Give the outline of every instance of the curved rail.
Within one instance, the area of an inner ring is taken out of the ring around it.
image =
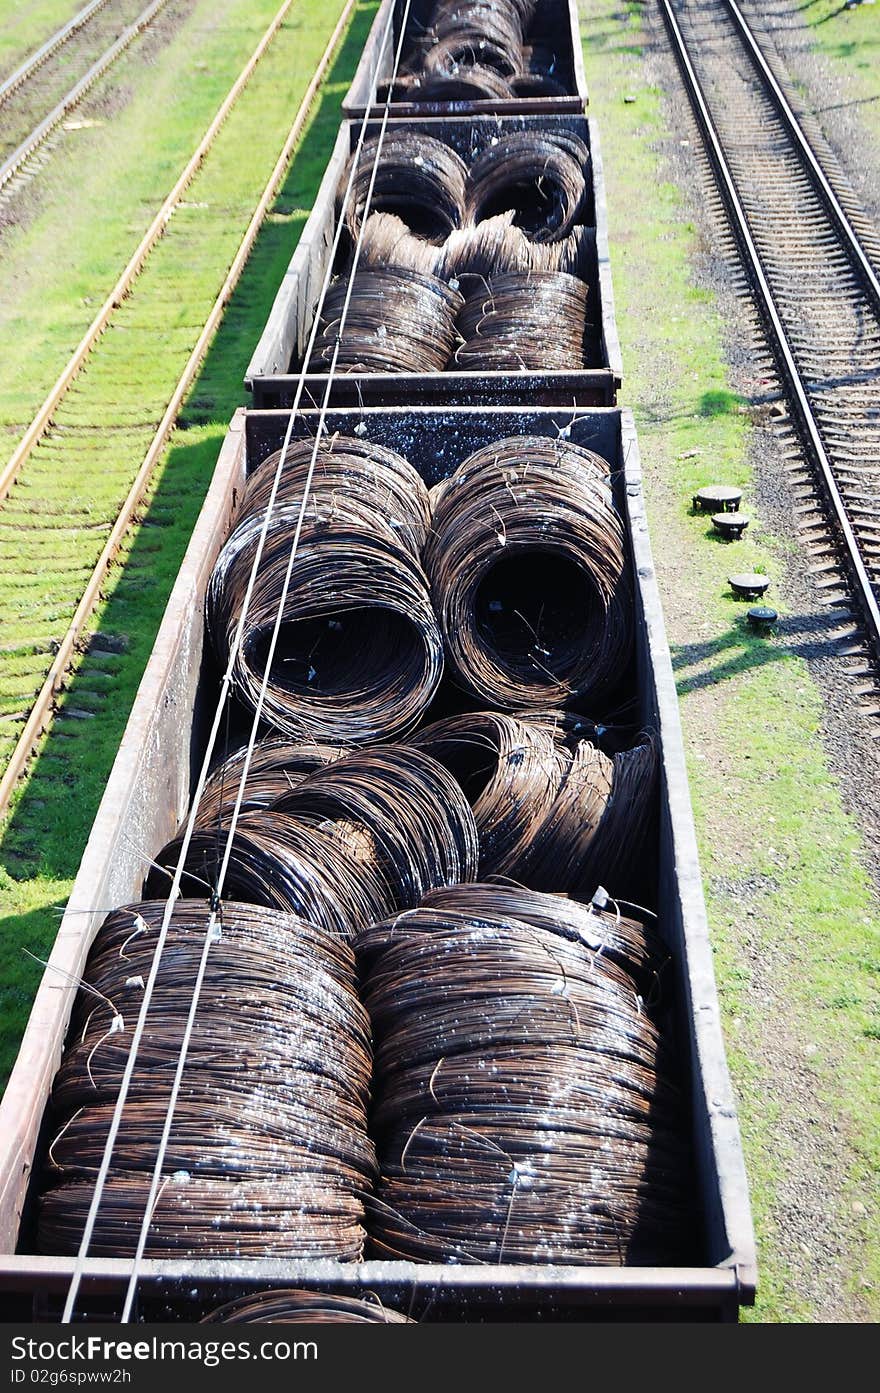
[[[303,97],[287,139],[266,184],[225,279],[158,426],[135,479],[87,583],[71,623],[60,642],[51,667],[33,705],[0,783],[0,821],[5,816],[15,787],[51,717],[55,697],[64,686],[70,662],[90,616],[100,596],[102,584],[142,502],[155,467],[174,426],[180,408],[241,275],[266,214],[278,190],[321,83],[358,0],[347,1]],[[294,0],[286,0],[245,70],[249,76]],[[224,103],[244,85],[242,73]]]
[[[688,94],[722,193],[747,271],[754,289],[801,432],[831,510],[832,520],[843,551],[843,563],[866,622],[869,641],[876,657],[880,660],[880,607],[830,459],[823,440],[819,424],[772,289],[715,122],[670,0],[660,0],[661,8]],[[840,221],[846,226],[845,244],[857,247],[860,254],[852,260],[861,277],[863,261],[870,275],[864,279],[870,295],[875,296],[876,278],[854,231],[823,173],[821,182],[816,178],[817,160],[810,149],[808,159],[804,151],[807,142],[777,82],[762,56],[756,68],[776,103],[784,108],[783,122],[798,129],[797,142],[808,170],[825,200],[827,189],[834,201],[833,223]],[[734,0],[724,0],[740,32],[748,27]],[[749,48],[757,50],[757,43],[749,32]]]

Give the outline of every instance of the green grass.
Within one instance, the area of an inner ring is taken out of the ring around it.
[[[66,136],[26,195],[23,221],[0,230],[0,361],[13,366],[0,377],[0,430],[7,433],[7,448],[0,451],[4,460],[51,387],[161,205],[280,4],[280,0],[198,0],[163,47],[152,37],[134,44],[78,110],[78,115],[103,123]],[[297,0],[285,24],[287,52],[293,55],[293,72],[288,76],[273,69],[282,96],[287,84],[300,81],[307,61],[315,60],[314,44],[299,51],[297,37],[322,19],[322,7],[313,0]],[[190,190],[184,201],[197,200]]]
[[[243,399],[242,376],[318,186],[338,129],[340,101],[350,80],[377,6],[359,5],[290,169],[203,366],[156,477],[142,525],[131,535],[92,626],[100,635],[79,663],[53,728],[17,797],[0,845],[0,1077],[5,1077],[14,1059],[41,969],[21,952],[22,947],[43,956],[50,947],[171,588],[214,467],[230,414]],[[132,401],[154,413],[170,390],[198,329],[283,139],[299,97],[332,28],[334,15],[312,0],[300,8],[302,18],[320,13],[310,29],[290,34],[242,111],[232,118],[192,194],[192,204],[207,202],[211,213],[205,239],[193,240],[188,220],[177,221],[122,312],[117,343],[104,338],[63,418],[68,433],[52,439],[53,450],[89,434],[93,445],[86,459],[77,459],[63,505],[71,514],[77,497],[91,519],[107,504],[113,487],[100,476],[116,455],[134,465],[142,437],[135,422],[113,436],[108,447],[88,429],[92,416],[120,412],[119,384],[128,383]],[[30,542],[22,547],[17,574],[36,569],[38,590],[51,580]],[[160,326],[175,304],[181,306],[178,317],[190,325],[182,341],[161,339]],[[63,492],[62,476],[48,461],[39,486]],[[46,655],[28,638],[19,659],[36,646],[40,667]],[[9,577],[10,555],[0,572]]]
[[[728,572],[761,566],[774,578],[781,576],[795,545],[755,522],[735,549],[714,540],[708,519],[691,511],[695,488],[720,479],[744,488],[744,508],[754,516],[753,482],[746,452],[752,411],[761,413],[761,383],[751,404],[732,394],[722,354],[722,324],[711,297],[692,284],[691,262],[699,248],[677,189],[664,181],[657,149],[666,133],[659,91],[646,85],[640,61],[641,19],[635,6],[624,10],[613,0],[581,0],[586,75],[603,142],[618,323],[624,356],[625,397],[636,409],[657,568],[671,637],[729,1061],[738,1099],[759,1246],[760,1284],[753,1320],[813,1320],[810,1300],[799,1290],[776,1214],[776,1195],[789,1159],[779,1139],[787,1098],[774,1088],[764,1065],[769,1010],[750,972],[750,954],[771,955],[784,1007],[784,1029],[794,1048],[805,1050],[816,1081],[817,1104],[839,1129],[838,1155],[848,1169],[848,1188],[840,1198],[840,1232],[848,1246],[841,1260],[854,1311],[880,1312],[880,1245],[876,1231],[853,1224],[850,1203],[860,1196],[870,1206],[880,1164],[877,1026],[880,1007],[880,915],[862,859],[863,845],[827,766],[821,738],[822,706],[804,657],[831,642],[826,634],[802,631],[796,615],[784,615],[781,632],[768,640],[751,634],[725,582]]]
[[[0,4],[0,82],[9,75],[34,51],[86,4],[88,0],[35,0],[3,0]]]
[[[811,43],[834,63],[845,69],[864,122],[874,133],[880,135],[880,11],[877,4],[859,4],[848,7],[839,0],[814,0],[800,11],[803,21],[809,27]]]

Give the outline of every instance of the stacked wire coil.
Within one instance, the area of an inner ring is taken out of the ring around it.
[[[385,1258],[467,1263],[649,1264],[681,1260],[690,1242],[686,1197],[687,1154],[681,1131],[681,1103],[665,1043],[626,963],[631,951],[643,969],[653,955],[633,922],[621,933],[617,916],[580,909],[581,933],[571,933],[579,913],[566,904],[558,916],[555,897],[482,884],[432,894],[420,909],[364,931],[355,945],[366,971],[363,993],[374,1031],[376,1097],[372,1117],[381,1177],[367,1211],[372,1250]],[[612,957],[602,946],[617,933],[617,953]]]
[[[493,137],[466,163],[449,142],[422,131],[393,128],[369,139],[350,159],[337,189],[337,213],[358,253],[330,286],[322,304],[318,335],[309,360],[310,370],[364,373],[434,373],[444,371],[570,370],[587,366],[587,274],[593,259],[593,239],[583,220],[587,210],[588,146],[566,129],[524,129]]]
[[[594,453],[559,439],[524,436],[504,439],[476,451],[435,489],[432,531],[424,556],[436,612],[456,681],[486,705],[506,709],[564,706],[604,694],[620,679],[631,655],[631,594],[622,523],[614,505],[606,462]]]
[[[358,1298],[293,1288],[251,1293],[224,1304],[203,1318],[202,1323],[258,1323],[262,1324],[327,1323],[367,1323],[374,1324],[397,1323],[413,1323],[409,1317],[380,1303],[378,1299]]]
[[[436,0],[423,23],[411,26],[403,69],[390,93],[385,88],[377,94],[377,98],[437,105],[468,100],[508,101],[515,95],[564,95],[568,74],[563,72],[559,55],[545,43],[525,43],[538,6],[531,0]]]
[[[340,937],[295,918],[227,901],[222,907],[222,932],[211,942],[183,1080],[145,1250],[148,1257],[190,1252],[204,1256],[360,1259],[364,1242],[362,1194],[372,1183],[376,1161],[365,1123],[372,1065],[369,1022],[356,993],[352,951]],[[109,915],[90,953],[54,1091],[56,1123],[40,1205],[38,1240],[42,1252],[69,1253],[78,1248],[131,1042],[132,1027],[154,959],[166,903],[153,900],[123,907]],[[205,904],[181,899],[173,908],[143,1037],[89,1251],[118,1257],[133,1253],[146,1208],[155,1159],[209,922]]]
[[[380,147],[378,136],[365,141],[352,176],[351,162],[342,176],[340,191],[347,190],[351,179],[351,191],[341,212],[352,238],[356,241],[362,226],[368,194],[372,214],[386,213],[398,216],[412,233],[429,242],[441,243],[463,222],[466,196],[467,166],[450,145],[431,136],[402,129],[385,131]]]
[[[561,240],[571,233],[583,211],[586,198],[586,170],[589,164],[589,152],[584,142],[574,132],[526,130],[513,132],[489,143],[472,162],[468,171],[466,219],[474,224],[509,210],[514,212],[513,222],[533,241],[554,243]]]
[[[443,671],[442,646],[420,557],[431,514],[427,491],[416,471],[398,454],[353,438],[334,438],[327,442],[296,441],[288,447],[274,503],[270,506],[279,457],[269,457],[250,479],[233,531],[222,548],[209,581],[206,602],[207,624],[220,660],[228,661],[257,558],[261,557],[249,600],[242,642],[236,651],[231,675],[238,695],[253,710],[260,700],[272,637],[277,627],[278,641],[263,700],[264,717],[277,731],[297,740],[309,739],[328,744],[357,743],[400,735],[414,726],[430,702]],[[291,563],[292,539],[298,535],[298,547]]]
[[[337,372],[443,372],[457,345],[456,317],[463,303],[460,293],[438,277],[401,266],[385,269],[369,264],[331,286],[325,297],[313,357],[317,370],[333,368]]]
[[[465,279],[467,297],[458,319],[458,329],[464,341],[455,351],[455,367],[468,371],[525,370],[568,371],[586,366],[585,351],[587,288],[583,281],[565,273],[549,271],[516,271],[503,275]]]

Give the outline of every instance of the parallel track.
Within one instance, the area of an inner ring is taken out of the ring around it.
[[[880,663],[880,286],[875,266],[876,248],[867,246],[864,228],[854,225],[851,191],[841,187],[838,174],[830,178],[775,60],[768,58],[736,0],[659,0],[667,28],[787,395],[792,417],[813,472],[818,497],[803,504],[802,521],[811,532],[812,571],[825,575],[828,592],[839,590],[838,572],[843,569],[875,663]]]
[[[37,694],[30,705],[19,737],[0,780],[0,820],[5,816],[14,789],[51,718],[58,693],[64,688],[76,649],[101,594],[103,582],[135,518],[182,405],[234,289],[240,277],[269,207],[281,184],[290,159],[329,64],[350,19],[356,0],[348,0],[307,88],[288,135],[243,236],[223,284],[152,436],[141,464],[115,521],[109,526],[101,554],[83,585],[82,575],[72,572],[71,584],[83,587],[75,592],[80,599]],[[204,159],[232,105],[280,27],[293,0],[286,0],[225,100],[206,135],[187,169],[189,182]],[[104,328],[123,294],[117,289],[105,306]],[[149,247],[137,260],[131,279],[140,271]],[[180,193],[179,180],[173,192],[172,209]],[[52,518],[46,517],[46,525],[51,534]],[[169,207],[162,229],[171,215]],[[76,521],[65,516],[60,521]]]
[[[7,188],[52,134],[130,46],[149,27],[166,6],[169,0],[153,0],[143,8],[134,0],[107,0],[89,6],[54,36],[29,61],[14,72],[0,90],[0,191]],[[71,86],[70,75],[76,70],[80,74]]]

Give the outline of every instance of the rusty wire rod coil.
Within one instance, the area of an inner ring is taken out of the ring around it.
[[[225,893],[242,902],[288,912],[345,937],[395,906],[384,882],[370,859],[365,859],[342,838],[273,809],[258,809],[237,817],[229,855]],[[184,893],[208,900],[217,886],[231,825],[229,814],[208,828],[196,828],[187,845],[181,879]],[[167,896],[183,847],[184,836],[180,833],[159,851],[144,884],[145,897]]]
[[[474,879],[477,872],[479,848],[477,828],[469,803],[453,776],[424,750],[398,745],[359,750],[313,774],[278,800],[273,809],[298,819],[305,819],[321,829],[343,828],[355,837],[360,828],[373,864],[398,908],[412,908],[432,888]]]
[[[656,900],[659,772],[660,760],[657,738],[652,730],[643,730],[633,744],[614,753],[610,796],[580,868],[579,876],[571,884],[571,892],[581,898],[590,898],[600,883],[616,895],[653,905]]]
[[[422,481],[401,457],[356,441],[340,441],[321,447],[301,525],[296,556],[290,554],[306,487],[299,471],[311,448],[306,441],[288,452],[278,499],[263,506],[266,480],[273,484],[279,466],[274,459],[248,483],[241,518],[219,554],[206,591],[207,626],[221,661],[227,661],[239,630],[245,596],[251,596],[240,642],[233,658],[232,677],[237,694],[254,710],[260,702],[268,656],[280,610],[282,622],[262,705],[265,720],[291,738],[331,744],[356,743],[399,735],[414,726],[429,703],[442,675],[442,647],[419,554],[428,521],[427,496]]]
[[[632,650],[631,587],[622,521],[614,505],[604,459],[564,440],[525,436],[505,439],[477,451],[434,490],[433,530],[423,558],[454,679],[486,706],[504,709],[541,709],[601,697],[622,677]]]
[[[587,291],[586,283],[566,273],[548,271],[515,271],[504,275],[463,277],[462,288],[467,296],[456,323],[464,342],[454,351],[454,367],[466,370],[573,370],[588,366],[585,350]]]
[[[509,17],[497,13],[493,27],[490,31],[478,23],[466,12],[448,18],[436,31],[436,41],[425,50],[421,70],[429,76],[457,77],[462,71],[469,73],[476,66],[493,71],[509,82],[522,70],[524,64],[521,35],[517,26],[509,22]]]
[[[371,209],[376,213],[393,213],[402,219],[412,233],[430,243],[440,244],[450,232],[461,224],[464,216],[467,170],[465,163],[452,147],[433,137],[404,128],[390,130],[385,136],[373,183]],[[343,215],[352,238],[357,239],[364,219],[364,205],[377,155],[377,139],[367,139],[357,160],[352,195],[347,201]],[[347,166],[341,177],[337,200],[339,206],[347,189],[350,170]]]
[[[373,1128],[381,1175],[367,1212],[373,1253],[423,1261],[621,1263],[681,1261],[691,1237],[687,1193],[690,1159],[673,1049],[652,1018],[626,968],[570,931],[558,932],[553,896],[534,896],[526,920],[515,917],[529,893],[485,884],[432,894],[429,904],[365,931],[355,946],[366,970],[363,991],[375,1037]]]
[[[274,500],[273,513],[300,506],[311,466],[309,497],[316,521],[321,518],[320,503],[339,506],[352,497],[381,514],[416,557],[422,552],[430,526],[431,504],[427,488],[415,468],[398,452],[368,440],[336,433],[321,440],[316,449],[314,439],[307,438],[289,442],[285,451],[272,453],[252,472],[247,481],[237,515],[237,523],[256,512],[262,515],[271,502],[275,475],[280,463],[282,474]]]
[[[474,159],[469,168],[466,210],[467,221],[476,222],[513,209],[515,222],[532,241],[555,242],[567,236],[582,218],[587,196],[586,172],[589,164],[589,151],[582,139],[570,132],[541,132],[530,130],[514,132],[489,145]]]
[[[513,209],[485,219],[476,225],[469,224],[450,233],[443,245],[435,254],[434,270],[443,279],[456,279],[467,274],[488,278],[513,272],[544,271],[560,271],[586,281],[595,244],[594,230],[578,224],[565,238],[552,243],[531,241],[515,222]]]
[[[427,725],[410,738],[414,745],[430,754],[453,774],[473,809],[479,840],[479,876],[515,872],[536,832],[549,815],[569,761],[565,753],[557,748],[551,733],[500,712],[476,712],[455,716]]]
[[[487,883],[473,883],[430,892],[421,903],[426,909],[438,904],[446,910],[455,909],[458,904],[473,917],[484,911],[491,916],[503,915],[576,941],[592,952],[615,962],[630,975],[648,1007],[653,1007],[662,1001],[661,984],[663,974],[670,961],[669,950],[652,919],[648,922],[624,915],[618,910],[601,910],[592,904],[585,904],[561,894],[540,893],[499,878]]]
[[[322,744],[316,741],[296,742],[275,738],[266,738],[255,745],[243,785],[241,778],[247,752],[246,746],[236,750],[209,775],[195,811],[195,827],[210,828],[232,813],[241,792],[241,812],[267,807],[309,774],[350,752],[349,746]]]
[[[310,370],[318,372],[333,363],[337,372],[438,372],[444,369],[459,342],[455,320],[464,300],[457,290],[437,277],[399,266],[387,268],[366,265],[349,277],[342,277],[330,289],[325,299]],[[340,328],[343,305],[349,304],[344,326]]]
[[[369,1022],[354,990],[352,949],[323,930],[286,914],[225,902],[222,931],[205,968],[197,1043],[178,1101],[145,1251],[151,1256],[185,1251],[203,1256],[360,1257],[363,1249],[362,1198],[375,1173],[375,1155],[365,1127],[371,1067]],[[158,900],[126,906],[110,915],[91,950],[84,980],[101,982],[105,1001],[79,993],[54,1100],[57,1109],[39,1206],[38,1243],[42,1252],[70,1252],[78,1247],[122,1078],[122,1053],[131,1043],[130,1009],[144,991],[144,973],[151,962],[166,905]],[[199,970],[208,908],[199,902],[177,901],[169,921],[169,951],[160,964],[147,1044],[156,1067],[142,1071],[122,1113],[113,1174],[108,1177],[92,1240],[93,1251],[110,1256],[131,1255],[144,1209],[192,990]]]
[[[399,267],[414,270],[424,275],[440,275],[438,267],[445,248],[439,248],[412,233],[404,221],[397,215],[385,212],[370,213],[363,226],[360,243],[361,251],[360,264],[364,267],[375,267],[385,269]],[[452,276],[442,275],[442,279],[451,280]]]
[[[514,93],[510,82],[490,67],[478,63],[467,66],[460,66],[456,71],[416,74],[403,99],[414,102],[435,104],[477,100],[509,100]]]
[[[202,1318],[201,1323],[259,1323],[263,1324],[326,1323],[415,1323],[406,1315],[382,1304],[377,1297],[354,1297],[294,1288],[282,1288],[250,1293],[221,1305]]]

